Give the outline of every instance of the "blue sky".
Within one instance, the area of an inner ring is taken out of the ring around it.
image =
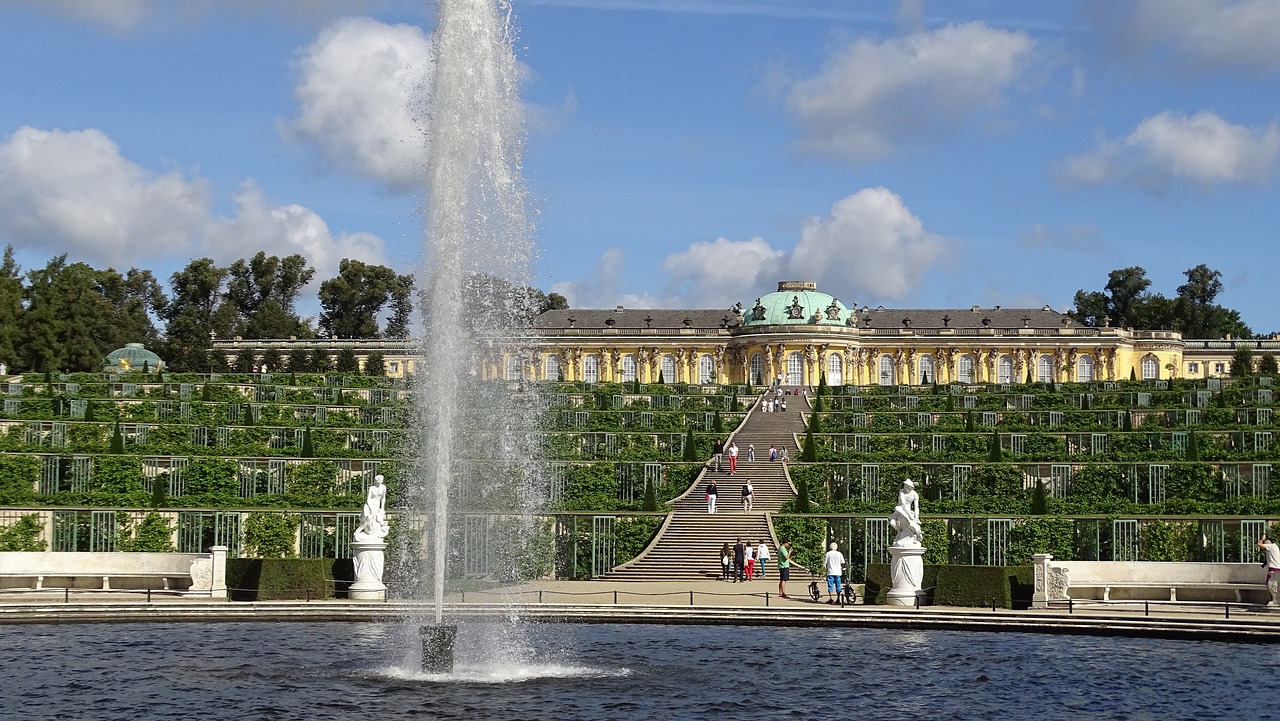
[[[1068,306],[1076,289],[1100,289],[1114,268],[1141,264],[1158,292],[1173,296],[1187,269],[1203,262],[1223,274],[1222,304],[1239,309],[1255,331],[1280,330],[1271,296],[1279,211],[1276,183],[1280,138],[1280,6],[1275,0],[937,1],[781,0],[516,0],[517,54],[527,73],[522,92],[530,117],[524,170],[537,214],[538,286],[568,295],[574,307],[718,307],[751,302],[783,279],[810,279],[848,304],[909,307]],[[431,4],[416,0],[2,0],[0,21],[0,244],[13,243],[27,268],[62,252],[97,265],[149,267],[165,278],[195,256],[230,261],[258,251],[306,254],[326,278],[346,256],[411,270],[420,256],[421,89],[430,77]]]

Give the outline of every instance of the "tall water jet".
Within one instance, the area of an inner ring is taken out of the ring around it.
[[[526,388],[485,388],[485,375],[505,379],[510,358],[516,358],[522,372],[533,309],[527,289],[531,278],[532,228],[526,214],[521,164],[524,142],[523,107],[518,96],[518,65],[512,49],[511,9],[507,0],[440,0],[434,41],[435,67],[426,119],[430,156],[427,190],[424,263],[418,276],[422,285],[419,367],[415,371],[410,471],[403,484],[411,515],[426,521],[421,546],[431,578],[431,589],[417,588],[420,599],[434,599],[433,623],[442,624],[450,537],[450,505],[462,496],[473,510],[527,517],[534,506],[538,435]],[[442,647],[441,632],[426,630],[423,636],[424,649]],[[423,668],[446,670],[440,659],[429,660],[425,650]]]

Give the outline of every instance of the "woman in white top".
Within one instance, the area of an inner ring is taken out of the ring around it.
[[[762,540],[758,546],[756,553],[757,561],[757,566],[760,578],[766,577],[766,565],[771,556],[767,543]]]

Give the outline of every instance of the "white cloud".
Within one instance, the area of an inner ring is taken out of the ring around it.
[[[1055,248],[1086,253],[1092,253],[1101,250],[1103,246],[1096,226],[1092,224],[1074,224],[1068,224],[1061,230],[1052,229],[1043,224],[1037,224],[1020,236],[1019,241],[1025,246],[1036,249],[1045,248]]]
[[[622,293],[619,289],[623,281],[621,270],[624,264],[624,249],[615,247],[606,249],[602,254],[594,271],[588,279],[560,282],[553,284],[551,291],[565,296],[571,308],[610,308],[619,305],[630,308],[656,308],[670,305],[649,294]]]
[[[310,144],[337,168],[354,171],[396,188],[418,183],[424,176],[428,147],[425,129],[420,120],[432,77],[431,42],[420,27],[409,25],[388,25],[366,18],[347,18],[324,29],[312,44],[301,51],[298,60],[299,80],[294,90],[299,114],[282,129],[289,138]]]
[[[671,279],[668,287],[671,295],[680,298],[687,307],[727,307],[740,300],[744,288],[755,287],[762,277],[779,275],[785,267],[786,252],[774,249],[759,236],[746,241],[732,241],[722,237],[712,242],[695,242],[687,250],[667,256],[662,266]]]
[[[1189,117],[1171,111],[1144,119],[1124,140],[1103,140],[1097,151],[1068,159],[1064,175],[1068,181],[1084,184],[1113,182],[1133,185],[1154,193],[1164,192],[1176,182],[1189,182],[1204,186],[1225,183],[1264,182],[1272,176],[1280,146],[1280,128],[1276,124],[1254,129],[1229,123],[1212,112],[1201,112]]]
[[[64,131],[22,127],[0,143],[0,234],[17,246],[53,253],[68,252],[76,259],[102,264],[130,263],[158,255],[182,253],[207,222],[210,210],[209,188],[204,180],[186,178],[176,172],[156,174],[124,158],[115,143],[100,130]]]
[[[922,222],[906,207],[899,196],[884,188],[863,189],[837,202],[826,218],[811,218],[805,223],[798,243],[789,260],[792,277],[817,280],[820,285],[881,299],[903,298],[919,283],[925,270],[945,257],[948,246],[947,239],[925,230]]]
[[[1153,53],[1157,62],[1166,60],[1184,71],[1223,70],[1243,70],[1262,73],[1276,72],[1280,67],[1280,4],[1270,0],[1138,0],[1122,3],[1105,0],[1089,5],[1086,15],[1099,33],[1101,44],[1108,52],[1131,56]]]
[[[383,241],[377,236],[363,232],[334,236],[322,218],[312,210],[296,204],[272,206],[257,186],[250,182],[245,182],[235,196],[236,212],[234,216],[211,221],[201,253],[227,264],[237,259],[250,257],[259,251],[281,256],[297,253],[304,255],[316,269],[316,281],[335,276],[342,258],[355,258],[370,263],[385,264]]]
[[[279,255],[302,253],[317,269],[317,279],[334,276],[341,258],[351,257],[375,263],[385,263],[382,239],[369,233],[334,234],[315,212],[297,204],[271,206],[253,183],[247,181],[236,194],[236,214],[223,218],[213,216],[209,183],[202,178],[187,178],[177,173],[156,174],[123,157],[115,143],[99,130],[47,131],[24,126],[0,144],[0,237],[19,247],[50,255],[63,253],[98,266],[152,265],[160,258],[210,255],[224,264],[262,251]]]
[[[883,158],[903,145],[945,134],[973,114],[998,108],[1007,89],[1020,77],[1036,43],[1024,32],[995,29],[977,21],[879,42],[864,38],[855,40],[833,56],[819,76],[794,82],[787,93],[786,106],[803,133],[796,146],[803,152],[830,155],[853,161]]]

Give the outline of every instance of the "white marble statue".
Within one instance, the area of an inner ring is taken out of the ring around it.
[[[898,503],[889,520],[891,527],[898,532],[892,545],[901,547],[922,545],[923,537],[919,514],[919,494],[914,490],[915,483],[908,478],[903,484],[898,495]]]
[[[353,535],[353,540],[357,542],[382,542],[388,534],[389,528],[386,518],[385,507],[386,488],[384,484],[384,477],[380,474],[375,476],[372,483],[368,488],[366,501],[362,509],[360,524]]]

